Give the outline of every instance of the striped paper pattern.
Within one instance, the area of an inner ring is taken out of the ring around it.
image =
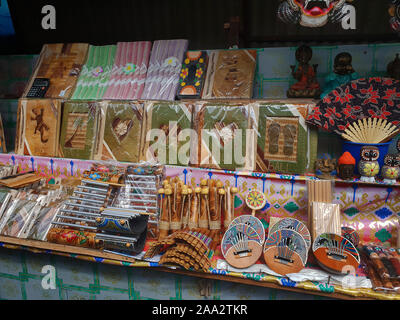
[[[105,99],[137,100],[141,98],[144,88],[148,66],[152,43],[147,41],[139,41],[137,42],[121,42],[117,43],[117,46],[114,65],[111,74],[110,78],[107,83],[107,89],[103,97]]]
[[[179,82],[179,77],[184,54],[187,50],[188,46],[188,40],[181,39],[177,40],[159,40],[154,42],[150,58],[149,67],[147,74],[144,91],[141,98],[151,100],[149,99],[166,100],[171,101],[175,100],[176,93]]]
[[[117,45],[97,46],[90,45],[87,60],[83,67],[74,92],[71,99],[75,100],[90,99],[102,99],[106,91],[108,82],[110,78],[115,56]]]

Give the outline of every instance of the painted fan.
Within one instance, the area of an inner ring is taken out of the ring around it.
[[[308,247],[303,237],[296,231],[288,229],[282,229],[275,232],[265,241],[263,252],[265,263],[271,270],[281,275],[283,275],[300,272],[305,266],[308,256]]]
[[[365,118],[349,125],[349,126],[342,135],[343,138],[348,140],[352,142],[359,143],[376,144],[389,141],[392,138],[399,133],[399,129],[394,125],[390,123],[386,120],[375,118]]]
[[[357,248],[359,244],[360,238],[356,230],[350,227],[342,227],[342,236],[348,240]]]
[[[338,87],[322,99],[310,112],[307,118],[308,123],[338,134],[341,136],[350,125],[358,120],[366,118],[376,118],[383,119],[400,129],[400,81],[388,78],[374,77],[376,78],[364,78],[358,79]]]
[[[287,229],[293,230],[299,233],[304,239],[307,245],[307,248],[310,249],[311,247],[311,236],[309,231],[305,224],[298,220],[293,218],[284,218],[273,225],[269,231],[270,236],[271,235],[278,230]]]
[[[264,243],[265,239],[265,230],[263,225],[261,221],[257,218],[250,215],[242,215],[233,220],[229,227],[239,224],[243,224],[251,226],[256,232],[259,236],[262,241],[262,245]]]
[[[246,224],[238,224],[230,227],[225,233],[221,243],[221,250],[225,259],[232,267],[240,269],[247,268],[255,264],[262,254],[262,246],[264,239],[262,239],[252,227]]]
[[[346,274],[351,271],[350,269],[356,270],[360,263],[360,256],[357,250],[350,240],[345,239],[347,238],[334,234],[326,233],[318,236],[313,243],[313,251],[318,263],[321,267],[329,272],[340,274]]]
[[[262,241],[263,246],[265,239],[265,231],[264,227],[262,223],[255,215],[255,211],[263,208],[266,204],[267,200],[265,194],[257,190],[251,190],[247,195],[245,201],[249,208],[252,209],[252,215],[242,215],[233,220],[229,227],[239,224],[245,224],[251,226],[257,233]]]

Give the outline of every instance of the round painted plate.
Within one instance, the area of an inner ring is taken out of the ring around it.
[[[297,232],[302,236],[305,241],[307,245],[308,249],[310,249],[312,244],[311,235],[308,229],[305,224],[298,220],[293,218],[284,218],[276,223],[276,224],[272,226],[271,230],[269,232],[271,235],[278,230],[287,229],[293,230]]]
[[[262,255],[262,241],[257,233],[251,226],[244,224],[238,224],[230,227],[225,233],[221,243],[221,251],[226,261],[232,266],[239,269],[247,268],[255,264]]]
[[[348,272],[351,266],[355,271],[360,263],[360,257],[358,252],[354,245],[347,239],[341,236],[334,234],[326,233],[318,236],[313,243],[313,253],[321,267],[331,272],[342,274]]]
[[[308,248],[306,243],[302,236],[296,231],[288,229],[282,229],[276,231],[265,241],[263,253],[265,262],[268,267],[279,274],[283,275],[300,272],[305,266],[308,256]]]
[[[253,210],[259,210],[266,206],[267,199],[265,195],[265,194],[257,190],[251,190],[247,195],[245,200],[248,207]]]
[[[356,247],[358,247],[360,239],[360,238],[356,230],[350,227],[343,227],[341,228],[342,232],[342,236],[348,240]]]
[[[265,231],[264,226],[261,221],[257,218],[250,215],[243,215],[234,219],[231,223],[229,227],[239,224],[246,224],[251,226],[258,234],[262,240],[262,244],[264,243],[265,239]]]

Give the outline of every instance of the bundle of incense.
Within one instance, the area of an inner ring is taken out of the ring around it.
[[[96,233],[85,232],[78,230],[59,228],[51,228],[47,235],[47,241],[59,244],[75,246],[88,248],[92,248],[94,249],[99,247],[99,242],[95,240]]]
[[[201,208],[201,192],[202,188],[198,187],[194,189],[194,193],[193,193],[190,205],[190,209],[188,223],[188,228],[191,230],[199,227],[199,217]]]
[[[234,187],[228,187],[227,190],[227,194],[225,198],[226,202],[226,207],[224,218],[224,230],[227,230],[234,219],[234,205],[235,197],[238,192],[238,188]]]
[[[308,192],[308,226],[309,230],[314,230],[313,222],[314,220],[313,215],[313,211],[312,206],[314,202],[323,203],[333,203],[333,198],[332,181],[328,180],[307,180],[306,184]],[[318,235],[314,233],[312,234],[314,240]]]
[[[204,180],[202,185],[201,192],[201,203],[200,208],[199,223],[199,227],[205,229],[209,229],[210,214],[209,195],[210,191],[208,186],[206,185],[208,184],[206,180]]]
[[[160,196],[160,206],[161,210],[159,222],[159,240],[161,240],[168,236],[169,230],[169,224],[170,218],[168,208],[168,202],[172,191],[170,188],[166,189],[165,188],[161,188],[158,192]],[[167,186],[168,188],[168,185],[164,185]]]

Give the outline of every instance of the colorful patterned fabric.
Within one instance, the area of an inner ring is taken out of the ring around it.
[[[392,79],[376,77],[374,78],[364,78],[353,81],[337,88],[327,95],[320,101],[310,113],[307,119],[308,123],[313,124],[328,131],[333,131],[340,135],[348,128],[350,124],[360,119],[368,117],[385,119],[400,128],[400,82]]]

